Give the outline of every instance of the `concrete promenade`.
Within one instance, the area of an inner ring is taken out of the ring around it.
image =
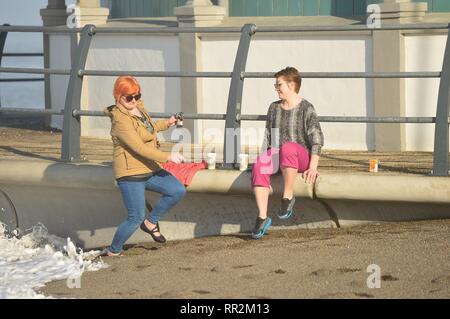
[[[300,198],[295,208],[297,214],[288,222],[281,222],[274,216],[274,225],[261,241],[250,240],[248,232],[254,224],[256,209],[249,182],[249,172],[229,171],[200,171],[189,188],[186,198],[163,219],[161,227],[169,242],[161,247],[139,231],[129,240],[123,257],[104,259],[111,268],[83,275],[80,289],[69,289],[64,281],[50,283],[40,292],[57,297],[94,298],[450,298],[449,264],[450,179],[425,176],[432,168],[432,154],[419,152],[389,153],[336,151],[324,150],[320,166],[321,177],[313,188],[297,180],[295,192]],[[117,225],[126,217],[119,193],[114,185],[110,167],[112,146],[109,139],[82,138],[81,150],[90,162],[79,164],[59,163],[61,133],[41,130],[38,122],[25,129],[12,120],[0,126],[0,191],[0,204],[6,207],[7,216],[13,215],[6,205],[10,203],[1,196],[6,194],[14,205],[20,227],[29,227],[40,221],[46,225],[51,233],[63,237],[68,236],[87,249],[109,245]],[[368,288],[369,265],[380,266],[380,288]],[[271,216],[279,207],[280,178],[274,178],[274,191],[269,208]],[[369,161],[372,157],[380,160],[380,171],[376,174],[368,172]],[[150,201],[156,200],[155,194],[147,194]],[[171,146],[164,142],[162,147],[167,149]]]

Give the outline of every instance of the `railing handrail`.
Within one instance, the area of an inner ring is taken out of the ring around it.
[[[294,26],[258,27],[253,24],[245,25],[241,28],[231,27],[160,27],[126,28],[85,26],[81,29],[72,29],[64,27],[1,26],[0,32],[81,33],[76,55],[77,59],[73,63],[71,70],[12,68],[0,68],[0,72],[11,73],[59,74],[70,75],[69,85],[64,110],[48,114],[64,115],[62,151],[62,160],[71,161],[80,159],[80,116],[104,116],[103,112],[95,111],[81,111],[80,104],[83,76],[105,76],[132,75],[144,77],[231,77],[230,89],[226,114],[186,114],[185,118],[194,118],[209,117],[208,119],[225,119],[226,128],[240,128],[240,122],[244,120],[265,120],[265,115],[249,115],[241,114],[243,84],[244,78],[273,78],[274,72],[246,72],[245,69],[251,37],[257,32],[261,33],[280,32],[331,32],[404,30],[447,30],[447,44],[444,56],[444,63],[441,71],[411,72],[303,72],[301,77],[308,78],[441,78],[436,117],[384,117],[320,116],[319,120],[325,122],[391,123],[435,123],[434,175],[443,176],[448,176],[449,107],[450,103],[450,48],[450,24],[438,23],[406,24],[385,24],[378,28],[369,28],[365,25],[335,26]],[[204,33],[230,33],[239,31],[241,35],[233,72],[176,72],[154,71],[119,71],[85,70],[87,56],[92,38],[96,34],[127,34],[132,33],[153,34]],[[226,155],[227,143],[232,143],[234,152],[233,165],[237,164],[237,154],[240,149],[240,143],[236,142],[238,137],[234,134],[229,137],[227,132],[224,143],[224,164],[228,164]],[[168,113],[152,113],[155,117]],[[24,113],[31,110],[21,109]]]
[[[436,123],[436,117],[394,117],[348,116],[318,116],[319,122],[348,123],[394,123],[417,124],[429,124]],[[63,110],[36,109],[32,108],[0,108],[0,113],[12,113],[41,114],[64,115]],[[225,120],[227,115],[228,114],[206,113],[184,113],[183,116],[185,119],[204,120]],[[72,113],[74,117],[84,116],[97,117],[105,117],[109,116],[102,111],[82,110],[77,110]],[[268,115],[264,114],[241,114],[237,119],[241,121],[266,121]],[[148,115],[154,118],[165,118],[170,117],[174,113],[164,112],[148,112]],[[450,116],[448,119],[450,125]]]
[[[3,52],[7,35],[7,32],[3,31],[0,34],[0,68],[1,70],[1,66],[2,58],[7,57],[5,58],[14,57],[43,57],[44,55],[43,53],[29,52],[30,53],[24,52],[6,52],[8,53]],[[35,78],[29,77],[31,78],[0,78],[0,83],[26,82],[39,82],[44,81],[44,78]],[[9,26],[7,24],[3,26]]]
[[[257,33],[268,32],[331,32],[354,31],[363,31],[408,30],[444,30],[448,29],[448,23],[418,23],[409,25],[403,24],[383,24],[381,27],[371,28],[364,24],[339,26],[335,25],[311,26],[261,26],[256,28]],[[174,27],[167,26],[163,27],[133,27],[129,28],[109,27],[94,27],[92,31],[99,34],[101,33],[105,34],[112,33],[118,34],[123,33],[238,33],[242,31],[242,27]],[[69,28],[65,26],[46,27],[40,26],[14,25],[16,26],[0,26],[0,32],[17,32],[58,33],[80,33],[83,28]]]
[[[44,81],[44,78],[0,78],[0,82],[37,82]]]
[[[0,73],[6,73],[27,74],[44,74],[65,75],[70,75],[71,71],[72,70],[64,69],[59,69],[37,68],[29,68],[7,67],[0,67]]]
[[[4,57],[40,57],[45,55],[42,53],[34,53],[16,52],[8,52],[6,53],[0,54]]]
[[[83,70],[79,72],[79,76],[111,76],[132,75],[138,77],[176,77],[181,78],[185,77],[212,78],[231,78],[231,72],[194,72],[140,71],[135,70],[121,71]],[[429,71],[427,72],[302,72],[302,78],[439,78],[442,72],[435,72]],[[0,67],[0,72],[4,73],[27,74],[45,74],[70,75],[71,70],[65,69],[48,69],[26,68],[4,67]],[[242,78],[273,78],[274,72],[243,72],[241,75]]]
[[[187,72],[165,71],[149,71],[127,70],[123,71],[85,70],[81,70],[78,76],[111,76],[132,75],[138,77],[177,77],[181,78],[185,77],[222,78],[231,78],[232,72]],[[440,78],[441,72],[432,71],[424,72],[407,72],[402,72],[302,72],[302,78]],[[47,69],[27,68],[5,67],[0,67],[0,72],[6,73],[27,74],[47,74],[70,75],[71,70],[65,69]],[[275,72],[243,72],[240,78],[273,78]]]

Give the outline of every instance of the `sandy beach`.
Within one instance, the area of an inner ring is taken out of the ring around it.
[[[336,229],[309,229],[271,230],[261,241],[250,240],[247,234],[200,238],[191,240],[167,242],[164,246],[149,243],[129,246],[122,257],[103,257],[109,268],[94,272],[85,272],[81,278],[80,288],[68,288],[66,281],[52,282],[42,289],[40,293],[58,298],[172,298],[192,299],[201,298],[413,298],[450,298],[450,220],[434,220],[358,226]],[[374,278],[380,278],[380,288],[368,288],[368,276],[372,276],[369,284],[377,283]],[[379,277],[374,277],[373,267],[380,267]]]

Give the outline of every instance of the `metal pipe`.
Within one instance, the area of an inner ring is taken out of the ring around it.
[[[258,27],[257,31],[260,32],[320,32],[324,31],[328,32],[351,31],[373,31],[396,30],[427,30],[444,29],[448,29],[448,24],[442,23],[424,23],[420,24],[384,24],[378,28],[370,28],[366,25],[333,26],[290,26],[262,27]]]
[[[305,72],[301,74],[303,78],[438,78],[441,76],[441,72]],[[232,74],[231,72],[175,72],[153,71],[114,71],[92,70],[85,70],[80,72],[80,75],[95,76],[112,76],[131,75],[139,77],[187,77],[210,78],[230,78]],[[241,77],[244,78],[273,78],[275,72],[242,72]]]
[[[73,116],[73,112],[80,109],[83,80],[83,77],[79,75],[80,70],[84,70],[86,63],[90,45],[94,34],[95,26],[93,25],[86,25],[81,32],[79,43],[74,56],[76,57],[73,62],[65,101],[62,142],[61,159],[63,161],[69,162],[81,160],[80,147],[80,140],[81,130],[80,119]]]
[[[441,76],[441,72],[302,72],[301,74],[302,78],[438,78]],[[242,77],[247,78],[273,78],[275,73],[276,72],[243,72]]]
[[[238,49],[236,54],[230,86],[226,114],[224,141],[223,158],[223,168],[234,168],[238,162],[238,156],[240,153],[240,122],[238,118],[241,114],[241,110],[243,90],[244,80],[242,74],[245,70],[251,39],[256,30],[256,25],[252,24],[245,24],[242,29]]]
[[[423,23],[421,24],[385,24],[378,28],[373,29],[363,25],[338,26],[334,25],[326,26],[288,26],[266,27],[259,27],[254,31],[263,32],[320,32],[324,31],[329,32],[356,31],[372,31],[395,30],[440,30],[448,29],[448,24],[442,23]],[[156,27],[142,28],[111,28],[102,27],[94,29],[97,34],[103,33],[105,34],[114,33],[118,34],[125,33],[231,33],[236,33],[241,32],[241,28],[237,27],[192,27],[188,28],[170,27],[154,28]],[[60,33],[79,33],[83,30],[80,28],[55,27],[28,26],[0,26],[0,32],[4,31],[9,32],[25,32]]]
[[[208,78],[230,78],[232,73],[230,72],[175,72],[153,71],[113,71],[91,70],[83,70],[78,73],[82,76],[114,76],[131,75],[137,77],[185,77]]]
[[[335,116],[319,116],[319,122],[337,122],[360,123],[414,123],[418,124],[435,123],[436,119],[433,117],[357,117]]]
[[[3,107],[1,108],[0,109],[0,113],[7,113],[28,114],[34,114],[39,115],[43,114],[54,115],[62,115],[64,114],[63,110],[40,109],[22,108],[11,108]]]
[[[225,27],[221,28],[215,27],[190,27],[184,28],[174,27],[156,28],[97,28],[95,33],[102,34],[108,34],[115,33],[113,34],[134,33],[143,34],[158,33],[162,34],[171,33],[169,34],[176,33],[236,33],[241,32],[242,28],[238,27]]]
[[[0,67],[0,73],[7,73],[28,74],[49,74],[66,75],[70,75],[71,70],[51,69],[46,69],[28,68],[24,68],[4,67]]]
[[[183,113],[183,118],[187,119],[191,119],[214,120],[226,120],[226,114],[210,114],[206,113],[196,114],[191,114]],[[102,111],[75,110],[74,109],[73,114],[74,117],[84,116],[97,117],[106,117],[107,115]],[[152,112],[147,113],[153,118],[168,118],[174,114],[172,113],[166,113]]]
[[[8,32],[6,31],[1,31],[0,34],[0,67],[1,69],[1,65],[3,54],[4,49]],[[2,26],[9,26],[9,24],[5,24]],[[0,108],[1,106],[1,97],[0,99]]]
[[[450,103],[450,27],[447,36],[447,40],[443,63],[438,96],[438,101],[436,113],[435,138],[434,141],[433,170],[432,174],[436,176],[449,176],[450,173],[449,168],[449,127],[448,122]]]
[[[370,117],[348,116],[319,116],[318,118],[320,122],[333,122],[342,123],[346,122],[353,123],[415,123],[420,124],[431,123],[435,123],[435,117]],[[238,117],[238,120],[249,121],[265,121],[268,115],[242,115]]]
[[[37,82],[44,81],[44,78],[2,78],[1,80],[0,78],[0,83],[3,82],[9,83],[10,82]]]
[[[428,124],[436,123],[436,117],[379,117],[335,116],[319,116],[319,122],[338,122],[361,123],[405,123]],[[42,114],[63,115],[63,111],[43,109],[17,108],[1,108],[0,112],[5,113],[24,113],[29,114],[31,113]],[[205,120],[226,120],[226,114],[212,114],[208,113],[194,114],[185,114],[183,114],[184,119]],[[71,114],[75,117],[83,116],[96,117],[106,117],[107,115],[102,111],[78,110],[74,110]],[[265,115],[241,115],[237,117],[239,121],[265,121],[267,116]],[[172,113],[148,112],[148,114],[153,118],[167,118],[174,114]],[[448,119],[448,123],[450,123],[450,116]]]
[[[42,57],[43,55],[43,53],[3,53],[2,56],[5,57]]]
[[[0,26],[0,32],[22,32],[27,33],[31,32],[42,33],[77,33],[81,32],[82,28],[68,28],[64,26],[51,27],[33,26],[23,26],[17,25],[13,26],[7,25]]]

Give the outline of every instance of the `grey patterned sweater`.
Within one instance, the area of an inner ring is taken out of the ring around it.
[[[300,104],[289,110],[285,110],[281,107],[282,101],[280,100],[272,103],[269,108],[267,115],[266,126],[266,132],[264,144],[265,148],[274,147],[279,147],[288,142],[295,142],[303,146],[310,151],[310,155],[320,155],[322,147],[324,143],[324,138],[318,118],[313,105],[304,98]]]

